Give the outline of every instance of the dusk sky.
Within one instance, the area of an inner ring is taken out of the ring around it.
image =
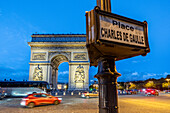
[[[23,80],[23,79],[28,80],[29,74],[29,69],[30,55],[31,51],[29,45],[26,43],[31,41],[31,36],[33,33],[46,34],[53,34],[51,33],[60,34],[86,34],[86,30],[85,11],[89,11],[93,9],[96,5],[96,0],[0,0],[0,60],[0,80],[8,79]],[[145,57],[141,56],[131,58],[115,62],[118,72],[122,74],[122,76],[118,78],[118,81],[126,81],[141,80],[145,80],[149,78],[157,78],[166,77],[170,72],[170,18],[170,6],[169,8],[170,0],[111,0],[112,13],[120,15],[140,21],[146,20],[148,23],[148,35],[151,52]],[[68,63],[64,63],[59,66],[59,82],[68,82],[68,72],[69,70]],[[90,80],[94,80],[94,76],[97,72],[97,67],[90,67]]]

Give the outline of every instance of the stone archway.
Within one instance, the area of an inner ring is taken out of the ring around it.
[[[89,87],[89,60],[86,47],[86,35],[77,35],[71,34],[73,35],[45,34],[33,34],[32,37],[32,41],[27,43],[31,46],[31,58],[30,63],[29,80],[34,80],[32,75],[39,76],[38,73],[35,73],[35,69],[41,69],[42,74],[41,72],[42,79],[40,80],[46,81],[53,85],[54,88],[57,88],[58,72],[58,66],[63,62],[68,62],[69,64],[69,75],[68,90],[87,90]],[[38,68],[36,67],[39,66]]]
[[[59,54],[61,55],[54,56],[51,60],[52,74],[52,78],[51,82],[53,82],[50,84],[53,84],[53,88],[57,89],[58,77],[58,68],[61,63],[65,62],[69,62],[68,58],[66,56]]]

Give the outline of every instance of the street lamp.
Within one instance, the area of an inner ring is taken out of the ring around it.
[[[65,92],[66,92],[67,87],[66,83],[64,86]]]
[[[66,89],[67,87],[65,84],[64,88]]]

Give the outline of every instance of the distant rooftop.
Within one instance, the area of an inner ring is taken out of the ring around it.
[[[32,34],[31,37],[32,37],[32,41],[30,42],[86,42],[86,34]]]

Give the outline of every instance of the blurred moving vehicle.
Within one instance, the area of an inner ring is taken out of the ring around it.
[[[0,100],[2,100],[5,96],[5,90],[4,90],[0,88]]]
[[[4,94],[0,92],[0,100],[1,100],[6,96]]]
[[[155,96],[159,96],[159,92],[155,89],[146,89],[145,92],[145,96],[153,96],[151,95]]]
[[[42,93],[47,92],[47,93],[51,91],[50,86],[46,81],[0,81],[0,86],[4,91],[5,89],[6,95],[7,96],[26,96],[27,94],[31,94],[33,92]],[[43,91],[45,92],[42,92]]]
[[[55,97],[51,95],[43,93],[33,93],[35,94],[30,94],[26,96],[26,97],[21,100],[20,105],[25,107],[32,108],[35,106],[41,105],[52,104],[56,105],[60,103],[61,103],[62,99],[62,98]]]
[[[132,94],[132,90],[125,90],[126,94]]]
[[[139,92],[137,91],[139,90],[135,89],[130,90],[133,91],[130,93],[134,94],[137,94]]]
[[[89,98],[92,97],[98,97],[99,95],[99,94],[96,90],[95,92],[89,91],[90,92],[86,91],[83,93],[82,93],[81,97]]]
[[[13,88],[11,91],[11,96],[14,97],[23,97],[29,95],[27,94],[40,93],[47,93],[41,89],[37,88],[33,88],[27,87],[29,88]]]
[[[118,90],[118,94],[126,95],[137,94],[138,92],[138,90],[137,89],[134,89],[130,90]]]
[[[165,90],[165,93],[170,93],[170,90]]]

